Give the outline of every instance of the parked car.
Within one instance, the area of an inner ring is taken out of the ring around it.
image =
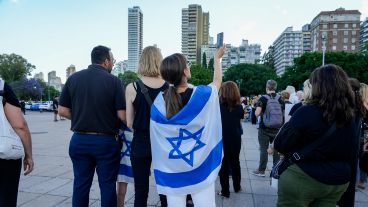
[[[31,110],[32,103],[30,102],[26,102],[25,107],[26,110]]]
[[[40,104],[39,109],[41,111],[51,111],[53,110],[52,105],[52,101],[45,101],[47,102],[42,102],[44,103]]]
[[[33,102],[31,105],[30,109],[31,111],[35,111],[40,110],[39,108],[41,104],[40,102]]]

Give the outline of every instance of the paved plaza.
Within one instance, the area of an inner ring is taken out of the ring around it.
[[[27,207],[49,207],[53,206],[62,207],[70,207],[72,194],[73,176],[72,165],[68,153],[69,142],[71,134],[69,128],[71,122],[67,120],[63,121],[53,122],[53,114],[48,112],[27,112],[26,118],[32,135],[33,143],[33,152],[35,164],[35,170],[28,176],[22,176],[20,182],[18,200],[18,206]],[[248,123],[243,123],[244,130],[244,134],[242,138],[242,148],[240,157],[242,177],[241,183],[243,191],[235,194],[232,188],[230,199],[223,199],[217,195],[216,202],[218,207],[272,207],[276,205],[277,195],[276,191],[270,187],[270,182],[268,176],[264,178],[251,175],[250,172],[258,166],[259,157],[257,135],[257,128]],[[90,206],[100,206],[100,195],[97,178],[97,175],[95,175],[90,194]],[[363,207],[368,207],[368,190],[359,190],[356,194],[356,206]],[[160,206],[159,200],[154,183],[153,177],[151,178],[150,185],[149,206]],[[134,196],[134,187],[129,184],[126,198],[126,202],[125,206],[133,206]],[[219,180],[216,181],[216,191],[220,190]],[[269,161],[268,170],[272,166]],[[265,174],[269,175],[269,171]]]

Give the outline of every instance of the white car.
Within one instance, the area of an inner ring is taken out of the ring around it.
[[[41,103],[39,107],[40,111],[52,111],[53,109],[52,105],[52,101],[45,101],[47,102],[43,102],[42,105]]]

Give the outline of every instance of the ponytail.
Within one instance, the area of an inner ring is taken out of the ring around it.
[[[166,108],[166,117],[169,118],[170,118],[180,111],[180,110],[182,107],[182,103],[181,96],[176,92],[176,88],[173,86],[169,86],[169,88],[165,91],[164,96]]]

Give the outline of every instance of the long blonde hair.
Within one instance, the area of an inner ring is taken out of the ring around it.
[[[138,74],[142,76],[155,77],[161,76],[160,75],[160,65],[162,61],[163,58],[159,48],[153,46],[149,46],[143,49],[139,62]]]

